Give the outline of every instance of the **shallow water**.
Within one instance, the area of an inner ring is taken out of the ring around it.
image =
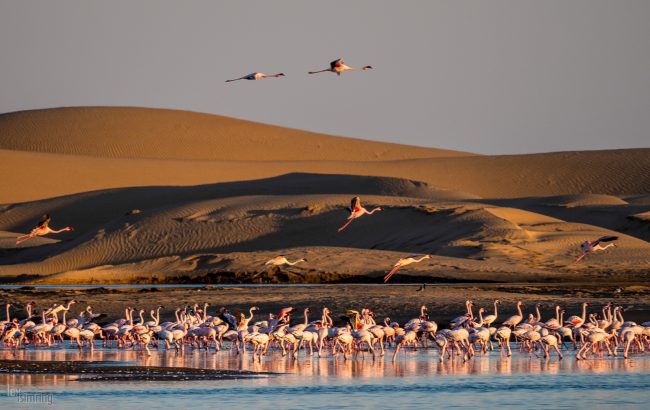
[[[228,353],[187,352],[183,355],[153,351],[153,356],[147,358],[131,351],[97,350],[92,354],[71,349],[29,350],[15,352],[0,351],[1,359],[46,360],[83,360],[114,361],[131,364],[244,370],[280,373],[252,379],[163,382],[141,381],[117,382],[82,382],[79,375],[42,374],[34,375],[0,375],[0,379],[7,389],[7,394],[0,395],[0,407],[47,406],[53,408],[90,408],[98,406],[116,408],[142,408],[144,400],[165,404],[164,408],[291,408],[330,409],[334,407],[385,408],[479,407],[523,408],[531,405],[558,408],[645,408],[650,400],[650,354],[635,355],[631,359],[611,358],[593,359],[579,362],[567,351],[567,357],[561,361],[554,357],[548,360],[517,352],[510,358],[502,358],[496,351],[464,363],[458,359],[439,364],[437,352],[430,350],[401,353],[393,364],[390,355],[373,361],[370,355],[352,360],[300,357],[296,362],[275,352],[259,361],[253,361],[249,353],[244,357]],[[18,392],[39,394],[30,396],[37,403],[19,404]]]

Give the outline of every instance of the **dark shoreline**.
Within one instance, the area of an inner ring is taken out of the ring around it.
[[[226,370],[197,368],[130,365],[122,365],[118,362],[96,361],[50,361],[28,360],[8,360],[0,359],[0,374],[61,374],[73,376],[82,376],[76,381],[172,381],[195,380],[220,380],[247,379],[274,375],[278,373]]]

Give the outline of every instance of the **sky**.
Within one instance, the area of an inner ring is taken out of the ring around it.
[[[274,1],[57,0],[0,0],[0,112],[67,106],[137,106],[170,108],[217,114],[337,135],[490,154],[506,154],[571,150],[650,147],[650,0],[510,0],[386,1],[382,0]],[[344,73],[340,78],[331,72],[308,76],[307,71],[325,68],[339,56],[352,66],[373,65],[373,70]],[[254,81],[223,82],[256,71],[267,73],[284,72],[287,77]]]

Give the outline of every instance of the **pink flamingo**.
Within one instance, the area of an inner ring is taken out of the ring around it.
[[[310,71],[309,74],[314,74],[324,72],[331,72],[336,73],[339,77],[342,72],[346,71],[355,70],[361,70],[365,71],[374,67],[368,65],[363,67],[350,67],[346,65],[342,58],[338,58],[340,59],[335,60],[330,63],[330,68],[325,69],[316,71]]]
[[[502,323],[503,326],[508,326],[513,328],[519,324],[522,320],[523,318],[523,314],[521,308],[523,304],[520,300],[517,303],[518,314],[512,316]]]
[[[429,259],[433,256],[427,254],[419,257],[416,255],[410,256],[406,258],[399,259],[395,264],[391,270],[384,278],[384,284],[402,267],[414,263],[420,262],[425,259]]]
[[[575,260],[575,264],[579,262],[591,252],[602,251],[610,247],[616,247],[616,243],[610,243],[604,246],[599,243],[604,242],[610,242],[615,241],[619,238],[616,236],[604,236],[592,242],[584,241],[580,246],[582,254]]]
[[[283,255],[279,255],[275,257],[266,262],[265,265],[271,265],[275,266],[288,265],[292,266],[297,264],[298,263],[303,262],[307,262],[307,260],[303,258],[297,260],[293,262],[291,262]]]
[[[28,234],[20,236],[16,239],[16,245],[21,243],[36,236],[43,236],[49,234],[57,234],[62,232],[75,230],[73,228],[68,226],[63,228],[59,230],[54,230],[48,226],[51,219],[49,214],[45,214],[41,219],[36,227]]]
[[[371,215],[375,212],[384,210],[380,207],[375,208],[371,211],[369,211],[365,208],[361,206],[360,197],[356,196],[351,201],[351,207],[346,208],[350,213],[347,219],[347,221],[342,227],[338,229],[338,233],[339,232],[343,231],[353,220],[362,216],[366,214]]]
[[[270,75],[265,74],[260,72],[255,72],[239,78],[237,78],[224,81],[227,82],[231,82],[241,80],[258,80],[266,78],[276,78],[285,76],[285,74],[281,73]]]

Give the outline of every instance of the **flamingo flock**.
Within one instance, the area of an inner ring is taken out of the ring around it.
[[[485,355],[498,348],[500,356],[511,357],[514,344],[521,353],[549,359],[554,354],[561,360],[569,349],[573,349],[577,360],[622,356],[626,359],[632,354],[642,354],[650,349],[650,321],[639,324],[624,319],[622,307],[608,303],[602,307],[600,314],[587,311],[588,304],[583,302],[581,314],[564,318],[565,310],[555,305],[555,316],[542,320],[539,303],[524,321],[521,301],[516,303],[517,313],[498,324],[500,300],[493,301],[493,315],[481,306],[474,315],[475,302],[467,299],[463,313],[442,326],[431,320],[426,306],[421,306],[418,316],[401,325],[388,317],[378,321],[370,308],[349,309],[339,314],[335,321],[326,306],[315,319],[310,308],[303,309],[302,316],[292,307],[255,316],[260,309],[253,305],[246,314],[239,312],[232,313],[224,306],[209,315],[210,304],[179,307],[174,310],[175,320],[160,322],[161,305],[148,310],[125,307],[124,316],[111,321],[105,320],[106,315],[93,312],[91,305],[81,310],[76,317],[66,318],[76,300],[40,309],[40,314],[34,314],[34,301],[27,304],[22,318],[11,316],[12,303],[6,303],[6,320],[0,322],[0,345],[9,349],[39,348],[68,345],[93,352],[96,347],[135,350],[151,356],[151,348],[180,353],[195,350],[217,353],[224,350],[244,355],[249,351],[254,360],[261,360],[273,350],[295,360],[302,353],[304,357],[343,356],[344,360],[368,353],[374,358],[383,357],[388,349],[393,348],[392,360],[397,360],[400,350],[437,349],[440,362],[458,357],[465,362],[480,354]],[[144,317],[148,311],[150,321]]]
[[[346,65],[342,58],[338,58],[330,63],[330,67],[321,70],[315,71],[309,71],[308,74],[315,74],[325,72],[331,72],[336,74],[339,76],[346,71],[351,71],[358,70],[363,71],[374,68],[372,66],[368,65],[361,67],[353,67]],[[255,72],[238,78],[226,80],[225,82],[232,82],[240,80],[260,80],[266,78],[273,78],[284,77],[285,73],[281,73],[270,75],[259,72]]]

